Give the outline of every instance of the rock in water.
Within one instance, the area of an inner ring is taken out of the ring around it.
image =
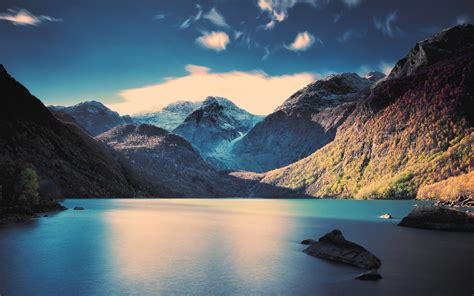
[[[84,207],[77,206],[73,208],[75,209],[73,210],[84,210]]]
[[[301,244],[306,245],[311,245],[315,243],[316,243],[316,241],[312,239],[306,239],[302,241],[301,240]]]
[[[398,225],[408,227],[449,231],[459,231],[474,232],[474,215],[456,210],[435,206],[418,206],[411,211],[408,216],[404,217]]]
[[[334,230],[322,237],[315,243],[304,250],[305,253],[316,257],[352,265],[359,267],[370,269],[375,269],[381,267],[381,260],[361,246],[345,239],[340,230]]]
[[[374,269],[367,272],[365,272],[357,276],[355,279],[362,280],[373,281],[377,281],[381,279],[382,279],[382,277],[378,272],[378,270]]]

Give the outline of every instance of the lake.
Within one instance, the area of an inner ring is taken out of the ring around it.
[[[0,226],[0,292],[1,296],[20,295],[464,295],[471,296],[474,292],[474,233],[449,233],[398,227],[397,223],[418,201],[370,201],[336,200],[203,199],[70,199],[63,202],[69,210],[38,219],[28,224]],[[364,282],[353,279],[364,270],[311,257],[301,252],[305,247],[298,242],[307,238],[317,238],[334,229],[340,229],[346,238],[360,244],[383,260],[380,272],[384,278],[378,282]],[[395,219],[384,220],[377,217],[384,213],[391,213]],[[73,206],[83,206],[85,211],[73,211]]]

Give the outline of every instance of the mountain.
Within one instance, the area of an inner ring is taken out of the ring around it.
[[[210,161],[216,166],[221,168],[226,166],[221,163],[219,158],[227,156],[222,155],[228,145],[234,140],[240,137],[249,131],[257,122],[261,120],[260,116],[254,115],[238,107],[228,99],[217,97],[208,97],[202,104],[202,105],[187,116],[183,123],[174,129],[173,132],[187,139],[203,156],[206,160]]]
[[[258,124],[246,135],[234,145],[232,153],[239,161],[235,163],[238,169],[261,172],[288,165],[309,155],[334,139],[337,129],[355,108],[355,101],[364,96],[375,82],[385,76],[379,72],[370,72],[365,79],[354,73],[347,73],[330,76],[312,83],[295,93],[271,114]]]
[[[317,197],[400,198],[414,198],[420,186],[434,183],[450,177],[466,173],[473,168],[473,156],[472,145],[474,141],[473,125],[474,119],[474,25],[465,25],[451,28],[417,44],[406,57],[399,61],[387,79],[376,84],[362,100],[358,101],[354,110],[339,128],[334,141],[307,157],[291,165],[268,172],[258,177],[264,183],[293,189]],[[421,60],[417,57],[423,57],[424,62],[415,63]]]
[[[162,197],[203,197],[248,196],[247,185],[242,186],[242,180],[218,172],[202,158],[192,145],[183,138],[153,125],[142,124],[137,126],[129,125],[116,127],[98,136],[97,139],[109,145],[124,157],[134,167],[138,170],[139,177],[143,182],[141,187]]]
[[[2,106],[0,110],[0,183],[2,207],[14,207],[24,199],[18,188],[25,185],[19,181],[23,171],[27,170],[31,180],[37,179],[33,175],[38,175],[40,197],[46,199],[53,197],[110,197],[117,196],[130,197],[135,195],[134,186],[130,183],[128,174],[107,147],[97,142],[74,124],[61,121],[54,117],[46,107],[23,86],[10,76],[2,65],[0,68],[0,91],[2,95]]]
[[[201,102],[179,101],[174,103],[170,104],[161,110],[157,112],[153,112],[137,115],[132,116],[133,121],[139,124],[143,123],[157,126],[167,130],[171,131],[181,124],[189,114],[200,106],[203,103]]]
[[[62,106],[49,106],[50,109],[57,112],[62,112],[67,114],[73,118],[77,124],[81,126],[85,130],[92,136],[95,136],[104,132],[118,125],[131,124],[133,120],[128,116],[121,116],[116,112],[112,111],[101,103],[96,101],[85,101],[87,102],[82,102],[73,106],[66,107]]]
[[[474,51],[474,45],[471,43],[474,38],[472,30],[472,25],[460,25],[442,31],[432,37],[417,43],[415,47],[410,51],[406,57],[397,62],[394,68],[390,73],[389,78],[397,78],[414,74],[419,69],[436,63],[441,60],[465,54]]]

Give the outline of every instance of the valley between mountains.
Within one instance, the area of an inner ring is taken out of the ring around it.
[[[0,111],[0,179],[4,206],[12,208],[23,202],[18,194],[18,183],[27,169],[34,171],[38,179],[39,198],[85,197],[297,197],[379,199],[443,199],[474,198],[473,155],[474,129],[474,25],[459,25],[440,32],[431,38],[420,42],[399,61],[389,75],[372,72],[363,77],[353,73],[334,74],[316,81],[297,91],[271,114],[264,116],[252,114],[236,106],[230,99],[210,96],[200,102],[178,101],[156,112],[123,117],[99,102],[90,101],[71,106],[45,106],[23,86],[8,74],[6,68],[0,67],[0,87],[3,99]]]

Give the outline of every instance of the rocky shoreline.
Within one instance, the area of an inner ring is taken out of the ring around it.
[[[47,213],[56,212],[67,210],[67,208],[62,205],[58,203],[50,204],[41,206],[38,210],[33,213],[21,213],[17,212],[5,213],[1,213],[0,220],[0,225],[3,225],[13,223],[26,223],[30,221],[35,218],[39,218],[42,215],[47,215]]]

